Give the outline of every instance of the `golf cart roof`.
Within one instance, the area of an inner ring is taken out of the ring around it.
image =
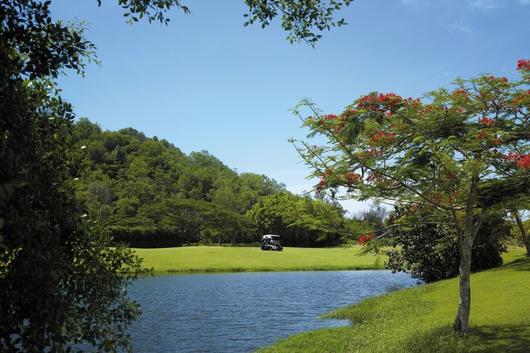
[[[280,237],[280,235],[270,234],[265,234],[267,235],[263,235],[262,238],[263,239],[269,238],[272,239],[279,239]]]

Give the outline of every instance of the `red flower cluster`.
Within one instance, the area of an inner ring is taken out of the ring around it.
[[[396,138],[395,139],[396,134],[393,132],[388,132],[378,131],[372,136],[370,140],[370,144],[374,145],[375,144],[388,144],[394,142],[395,142]]]
[[[483,76],[484,80],[489,81],[491,82],[489,83],[500,84],[498,83],[507,84],[509,81],[507,77],[485,76]]]
[[[328,114],[321,117],[317,120],[319,126],[325,126],[326,122],[330,122],[338,118],[336,115],[332,114]],[[308,117],[308,119],[312,119],[312,117]]]
[[[530,169],[530,154],[526,154],[528,155],[523,155],[517,160],[516,164],[519,169]]]
[[[344,175],[344,176],[346,180],[346,184],[349,186],[352,186],[360,182],[362,178],[360,177],[362,176],[358,174],[353,172],[349,172]]]
[[[505,159],[510,161],[514,161],[516,164],[517,168],[522,169],[530,169],[530,154],[525,154],[509,153],[509,154],[505,156]]]
[[[389,104],[396,104],[402,101],[402,98],[398,95],[394,93],[390,92],[392,93],[382,94],[381,95],[380,93],[379,98],[381,102],[386,102]]]
[[[404,101],[409,105],[415,107],[419,107],[417,106],[421,105],[421,100],[419,98],[415,98],[409,97]]]
[[[505,159],[511,161],[515,161],[519,159],[521,155],[519,154],[510,152],[508,155],[504,156]]]
[[[486,126],[491,127],[494,125],[495,121],[494,119],[486,117],[484,117],[479,120],[480,123]]]
[[[319,193],[322,192],[323,189],[325,189],[327,185],[327,182],[322,176],[319,182],[316,187],[316,191]]]
[[[364,245],[368,242],[374,239],[375,235],[374,233],[369,233],[365,234],[361,234],[358,238],[357,241],[359,245]]]
[[[357,104],[357,108],[363,108],[368,110],[382,112],[389,109],[394,111],[402,101],[402,97],[394,93],[390,93],[384,94],[382,93],[378,95],[374,94],[361,97]]]
[[[321,191],[327,187],[328,183],[328,182],[326,179],[332,174],[331,171],[327,170],[323,172],[320,177],[320,180],[316,187],[316,191],[320,193]]]
[[[517,65],[517,70],[522,71],[530,71],[530,59],[528,60],[520,59],[522,60],[518,60]]]
[[[461,98],[465,100],[469,100],[469,95],[467,91],[463,89],[458,89],[454,91],[453,92],[452,94],[455,99],[457,99]]]
[[[367,177],[367,181],[372,182],[380,182],[384,180],[384,178],[382,174],[378,172],[374,171]]]

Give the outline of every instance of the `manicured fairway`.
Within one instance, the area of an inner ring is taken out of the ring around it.
[[[499,353],[503,352],[518,353],[530,353],[530,259],[519,256],[520,260],[501,267],[472,275],[472,306],[471,321],[474,331],[468,335],[454,335],[450,327],[455,315],[458,302],[457,290],[458,284],[456,279],[448,280],[369,299],[355,305],[330,313],[330,317],[348,319],[354,322],[354,326],[334,329],[325,329],[299,334],[259,351],[259,353],[347,353],[355,352],[372,353],[394,352],[399,353],[449,353],[478,352]],[[507,257],[513,260],[523,252],[515,249]]]
[[[314,248],[285,248],[283,252],[262,251],[257,247],[230,247],[208,246],[184,247],[156,249],[135,249],[136,253],[144,260],[144,267],[153,268],[155,272],[195,272],[250,271],[279,271],[302,270],[327,270],[350,269],[379,269],[383,267],[386,256],[366,255],[360,255],[360,247]]]

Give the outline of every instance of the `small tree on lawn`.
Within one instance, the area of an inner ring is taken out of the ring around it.
[[[506,78],[485,75],[467,80],[456,80],[452,89],[441,89],[431,92],[421,99],[403,98],[393,93],[371,93],[358,99],[338,115],[321,113],[314,104],[306,100],[300,103],[294,111],[311,131],[309,137],[318,136],[328,138],[324,146],[312,145],[304,141],[293,140],[294,146],[304,160],[313,170],[312,176],[320,178],[316,188],[317,192],[343,185],[347,191],[346,196],[362,200],[373,198],[395,202],[408,207],[446,213],[455,229],[460,257],[459,271],[460,301],[454,325],[455,331],[469,331],[471,248],[481,224],[491,211],[530,193],[530,111],[530,60],[519,60],[517,67],[522,76],[521,80],[511,81]],[[310,111],[310,117],[304,117],[306,111]]]

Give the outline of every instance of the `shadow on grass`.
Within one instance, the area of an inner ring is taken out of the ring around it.
[[[528,258],[521,258],[507,264],[488,270],[489,271],[501,271],[505,270],[526,271],[530,271],[530,257],[526,257]]]
[[[507,267],[520,271],[530,271],[530,258],[527,258],[523,259],[519,259],[510,264],[507,265]]]
[[[506,352],[513,353],[530,353],[530,324],[523,324],[521,325],[491,326],[482,326],[474,328],[471,333],[463,335],[454,333],[450,327],[437,328],[425,334],[419,334],[405,344],[406,352],[415,353],[498,353]]]

